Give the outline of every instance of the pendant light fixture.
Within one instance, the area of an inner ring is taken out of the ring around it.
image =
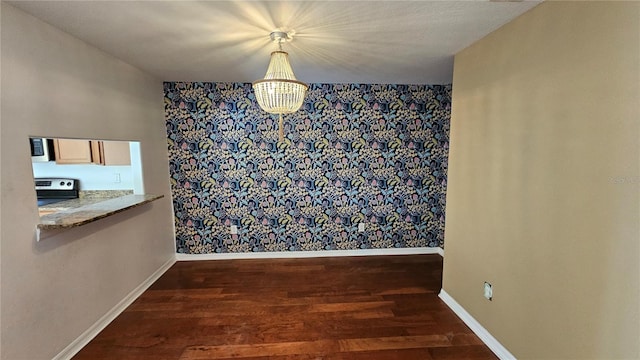
[[[265,111],[272,114],[279,114],[279,140],[283,142],[284,136],[283,119],[281,115],[296,112],[302,105],[308,85],[296,79],[288,59],[288,53],[282,50],[282,43],[291,39],[288,33],[281,31],[275,31],[270,34],[270,38],[278,44],[278,50],[271,53],[271,59],[264,79],[255,81],[252,86],[257,100],[260,107]]]

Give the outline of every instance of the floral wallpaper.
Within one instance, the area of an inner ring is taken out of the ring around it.
[[[177,252],[189,254],[329,250],[444,246],[444,217],[451,97],[451,85],[311,84],[302,107],[297,113],[284,115],[285,140],[278,142],[277,115],[269,115],[258,107],[250,83],[200,83],[168,82],[164,84],[166,122],[169,152],[171,186],[175,216]],[[230,234],[231,225],[238,226],[238,235]],[[358,232],[358,224],[364,224],[364,232]]]

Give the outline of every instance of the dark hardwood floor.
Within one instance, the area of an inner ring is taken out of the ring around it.
[[[441,287],[442,259],[439,255],[419,255],[262,260],[238,260],[178,262],[82,350],[73,359],[220,359],[241,358],[247,360],[270,359],[428,359],[497,359],[492,353],[437,296]]]

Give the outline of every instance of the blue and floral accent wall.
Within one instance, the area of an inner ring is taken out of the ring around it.
[[[202,83],[168,82],[164,84],[171,185],[175,217],[177,252],[188,254],[330,250],[443,246],[445,202],[451,99],[451,85],[310,84],[302,110],[284,117],[285,140],[278,142],[277,117],[260,110],[249,83]],[[231,224],[239,227],[237,236],[230,233]],[[359,223],[364,223],[365,232],[358,232]]]

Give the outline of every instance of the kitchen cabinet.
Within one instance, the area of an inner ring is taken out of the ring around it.
[[[98,141],[99,145],[101,148],[101,165],[131,165],[131,160],[129,142],[125,141]]]
[[[87,164],[92,163],[92,150],[90,144],[91,142],[87,140],[61,139],[53,139],[56,164]]]
[[[54,139],[55,160],[57,164],[86,164],[111,165],[130,165],[130,159],[129,142],[125,141],[106,141],[86,140],[64,139]]]

